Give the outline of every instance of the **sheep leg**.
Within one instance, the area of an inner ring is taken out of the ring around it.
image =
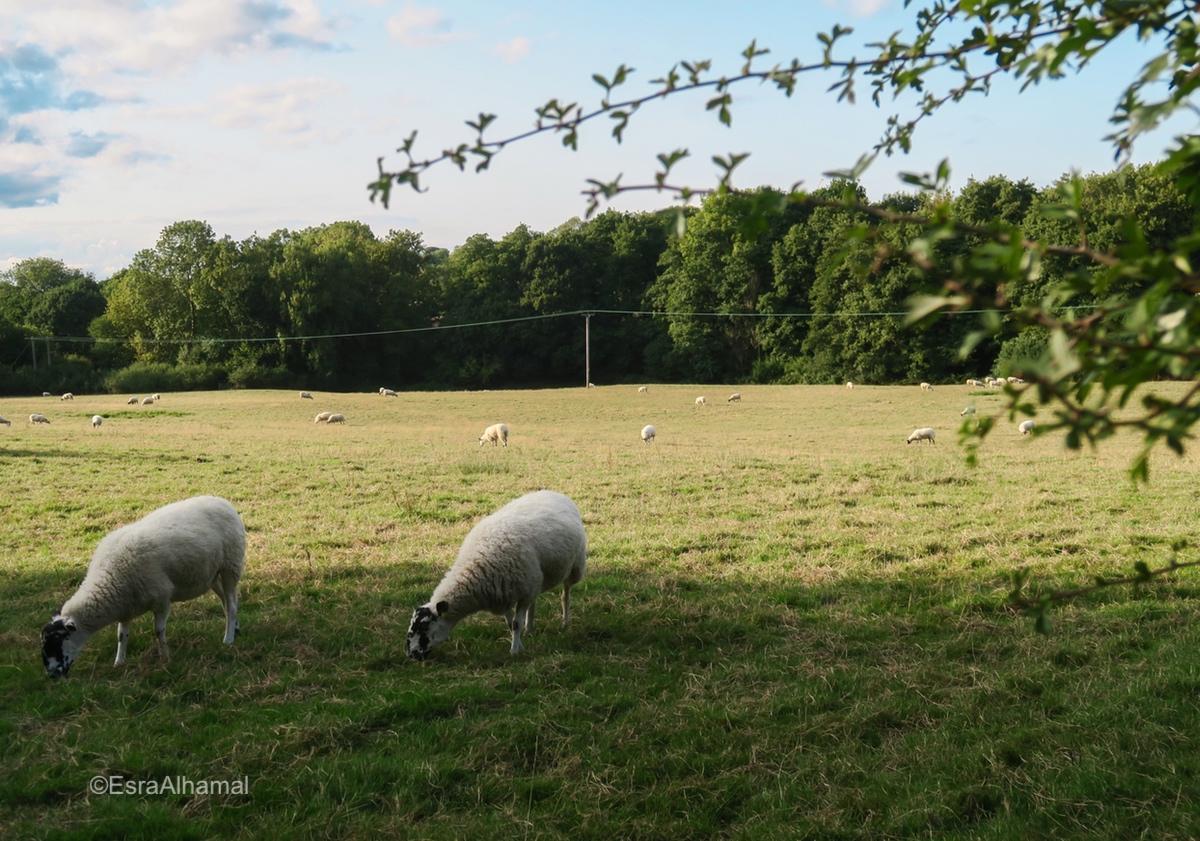
[[[129,636],[129,623],[121,620],[118,624],[118,645],[115,663],[118,666],[124,665],[126,661],[128,640]]]
[[[568,626],[570,611],[570,584],[564,582],[561,600],[562,605],[563,625],[564,630]]]
[[[169,662],[170,658],[166,635],[166,624],[169,611],[169,606],[154,613],[154,623],[155,633],[159,643],[159,652],[161,659],[165,662]]]
[[[520,639],[526,612],[519,604],[515,611],[510,610],[505,613],[506,620],[511,631],[512,643],[510,653],[514,655],[522,651],[523,647]]]
[[[536,596],[534,601],[531,601],[525,613],[524,633],[533,633],[536,601]]]
[[[224,640],[225,644],[233,644],[236,637],[240,632],[240,626],[237,619],[237,609],[238,599],[236,581],[229,585],[219,576],[213,581],[213,589],[220,599],[225,613],[226,623]]]

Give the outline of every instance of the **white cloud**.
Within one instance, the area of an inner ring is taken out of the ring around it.
[[[823,5],[836,10],[848,10],[853,17],[863,18],[873,16],[882,12],[892,5],[892,0],[822,0]]]
[[[517,36],[507,42],[497,45],[491,50],[489,54],[501,56],[506,64],[515,64],[532,54],[533,41],[529,38],[522,36]]]
[[[423,48],[472,37],[471,35],[452,33],[453,23],[440,9],[432,7],[423,7],[412,4],[405,4],[397,14],[388,19],[387,26],[390,35],[402,46],[410,48]]]
[[[322,122],[318,115],[321,106],[335,101],[346,93],[344,84],[321,78],[309,77],[266,85],[239,85],[218,95],[213,106],[212,124],[220,128],[231,128],[262,131],[290,145],[298,145],[316,140],[331,141],[344,136],[347,130],[344,125],[332,126]]]

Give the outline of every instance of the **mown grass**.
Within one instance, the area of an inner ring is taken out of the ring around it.
[[[1004,604],[1013,570],[1031,568],[1037,587],[1068,586],[1166,561],[1176,540],[1196,542],[1196,457],[1159,456],[1149,486],[1133,487],[1125,474],[1138,442],[1118,437],[1099,452],[1066,452],[1053,437],[1023,438],[1003,419],[970,469],[953,440],[963,405],[998,409],[999,397],[963,388],[742,387],[741,404],[710,388],[654,386],[641,397],[631,388],[380,395],[238,392],[168,395],[152,410],[125,410],[121,396],[0,401],[13,426],[0,431],[0,837],[7,838],[670,838],[864,838],[1197,837],[1199,585],[1190,570],[1136,589],[1111,589],[1056,609],[1049,639]],[[114,668],[115,629],[96,635],[67,680],[48,681],[40,665],[38,629],[79,583],[89,555],[102,534],[167,502],[200,492],[226,496],[241,510],[250,537],[238,643],[225,648],[216,597],[176,605],[169,623],[173,660],[158,661],[149,616],[134,623],[127,667]],[[556,599],[544,595],[527,654],[511,659],[501,620],[472,616],[421,666],[403,657],[410,608],[426,599],[474,521],[516,496],[545,486],[572,495],[583,512],[591,546],[588,578],[574,591],[572,628],[558,628]],[[249,780],[249,795],[95,795],[87,787],[96,774],[139,780]],[[482,428],[502,419],[513,429],[508,449],[477,446]],[[905,446],[908,432],[935,425],[940,444]],[[346,427],[311,423],[322,408],[347,414]],[[659,428],[656,444],[643,446],[637,434],[646,422]],[[42,410],[53,424],[31,428],[18,418]]]

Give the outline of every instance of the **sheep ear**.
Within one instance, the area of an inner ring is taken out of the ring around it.
[[[435,614],[440,615],[445,613],[449,610],[449,606],[448,602],[443,600],[438,602],[435,606]]]

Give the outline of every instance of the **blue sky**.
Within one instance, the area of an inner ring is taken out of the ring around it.
[[[477,232],[499,238],[523,222],[543,232],[584,213],[587,178],[650,182],[657,154],[688,146],[693,155],[677,172],[696,187],[715,181],[712,154],[753,153],[734,178],[737,186],[819,186],[826,171],[848,167],[882,135],[888,116],[905,103],[875,108],[865,90],[853,107],[824,92],[834,77],[805,79],[791,100],[765,86],[736,87],[732,129],[721,125],[699,95],[658,102],[636,115],[619,146],[600,122],[584,131],[574,154],[549,135],[510,147],[480,176],[445,167],[428,173],[424,195],[401,189],[388,210],[369,202],[366,188],[380,156],[397,165],[396,147],[416,128],[418,154],[431,154],[472,138],[463,122],[485,111],[499,116],[488,136],[500,138],[532,127],[535,107],[552,98],[595,105],[602,91],[590,78],[624,64],[636,70],[623,90],[639,96],[680,60],[712,59],[718,72],[735,73],[751,40],[772,51],[762,62],[818,59],[817,35],[839,22],[856,29],[848,44],[877,40],[910,24],[901,0],[790,0],[786,2],[436,2],[297,0],[0,0],[0,247],[0,270],[28,257],[49,256],[105,278],[155,243],[162,228],[179,220],[200,219],[235,239],[345,220],[365,221],[381,236],[392,228],[418,231],[426,245],[453,248]],[[997,173],[1045,186],[1073,168],[1086,173],[1113,169],[1113,148],[1103,141],[1118,93],[1151,54],[1131,41],[1104,55],[1080,75],[1017,95],[1011,82],[941,113],[919,128],[912,155],[878,160],[863,180],[872,198],[905,189],[899,171],[930,171],[949,157],[956,187]],[[1134,162],[1157,160],[1171,139],[1167,130],[1146,138],[1136,152]],[[667,205],[665,196],[641,194],[617,199],[617,209],[642,210]]]

